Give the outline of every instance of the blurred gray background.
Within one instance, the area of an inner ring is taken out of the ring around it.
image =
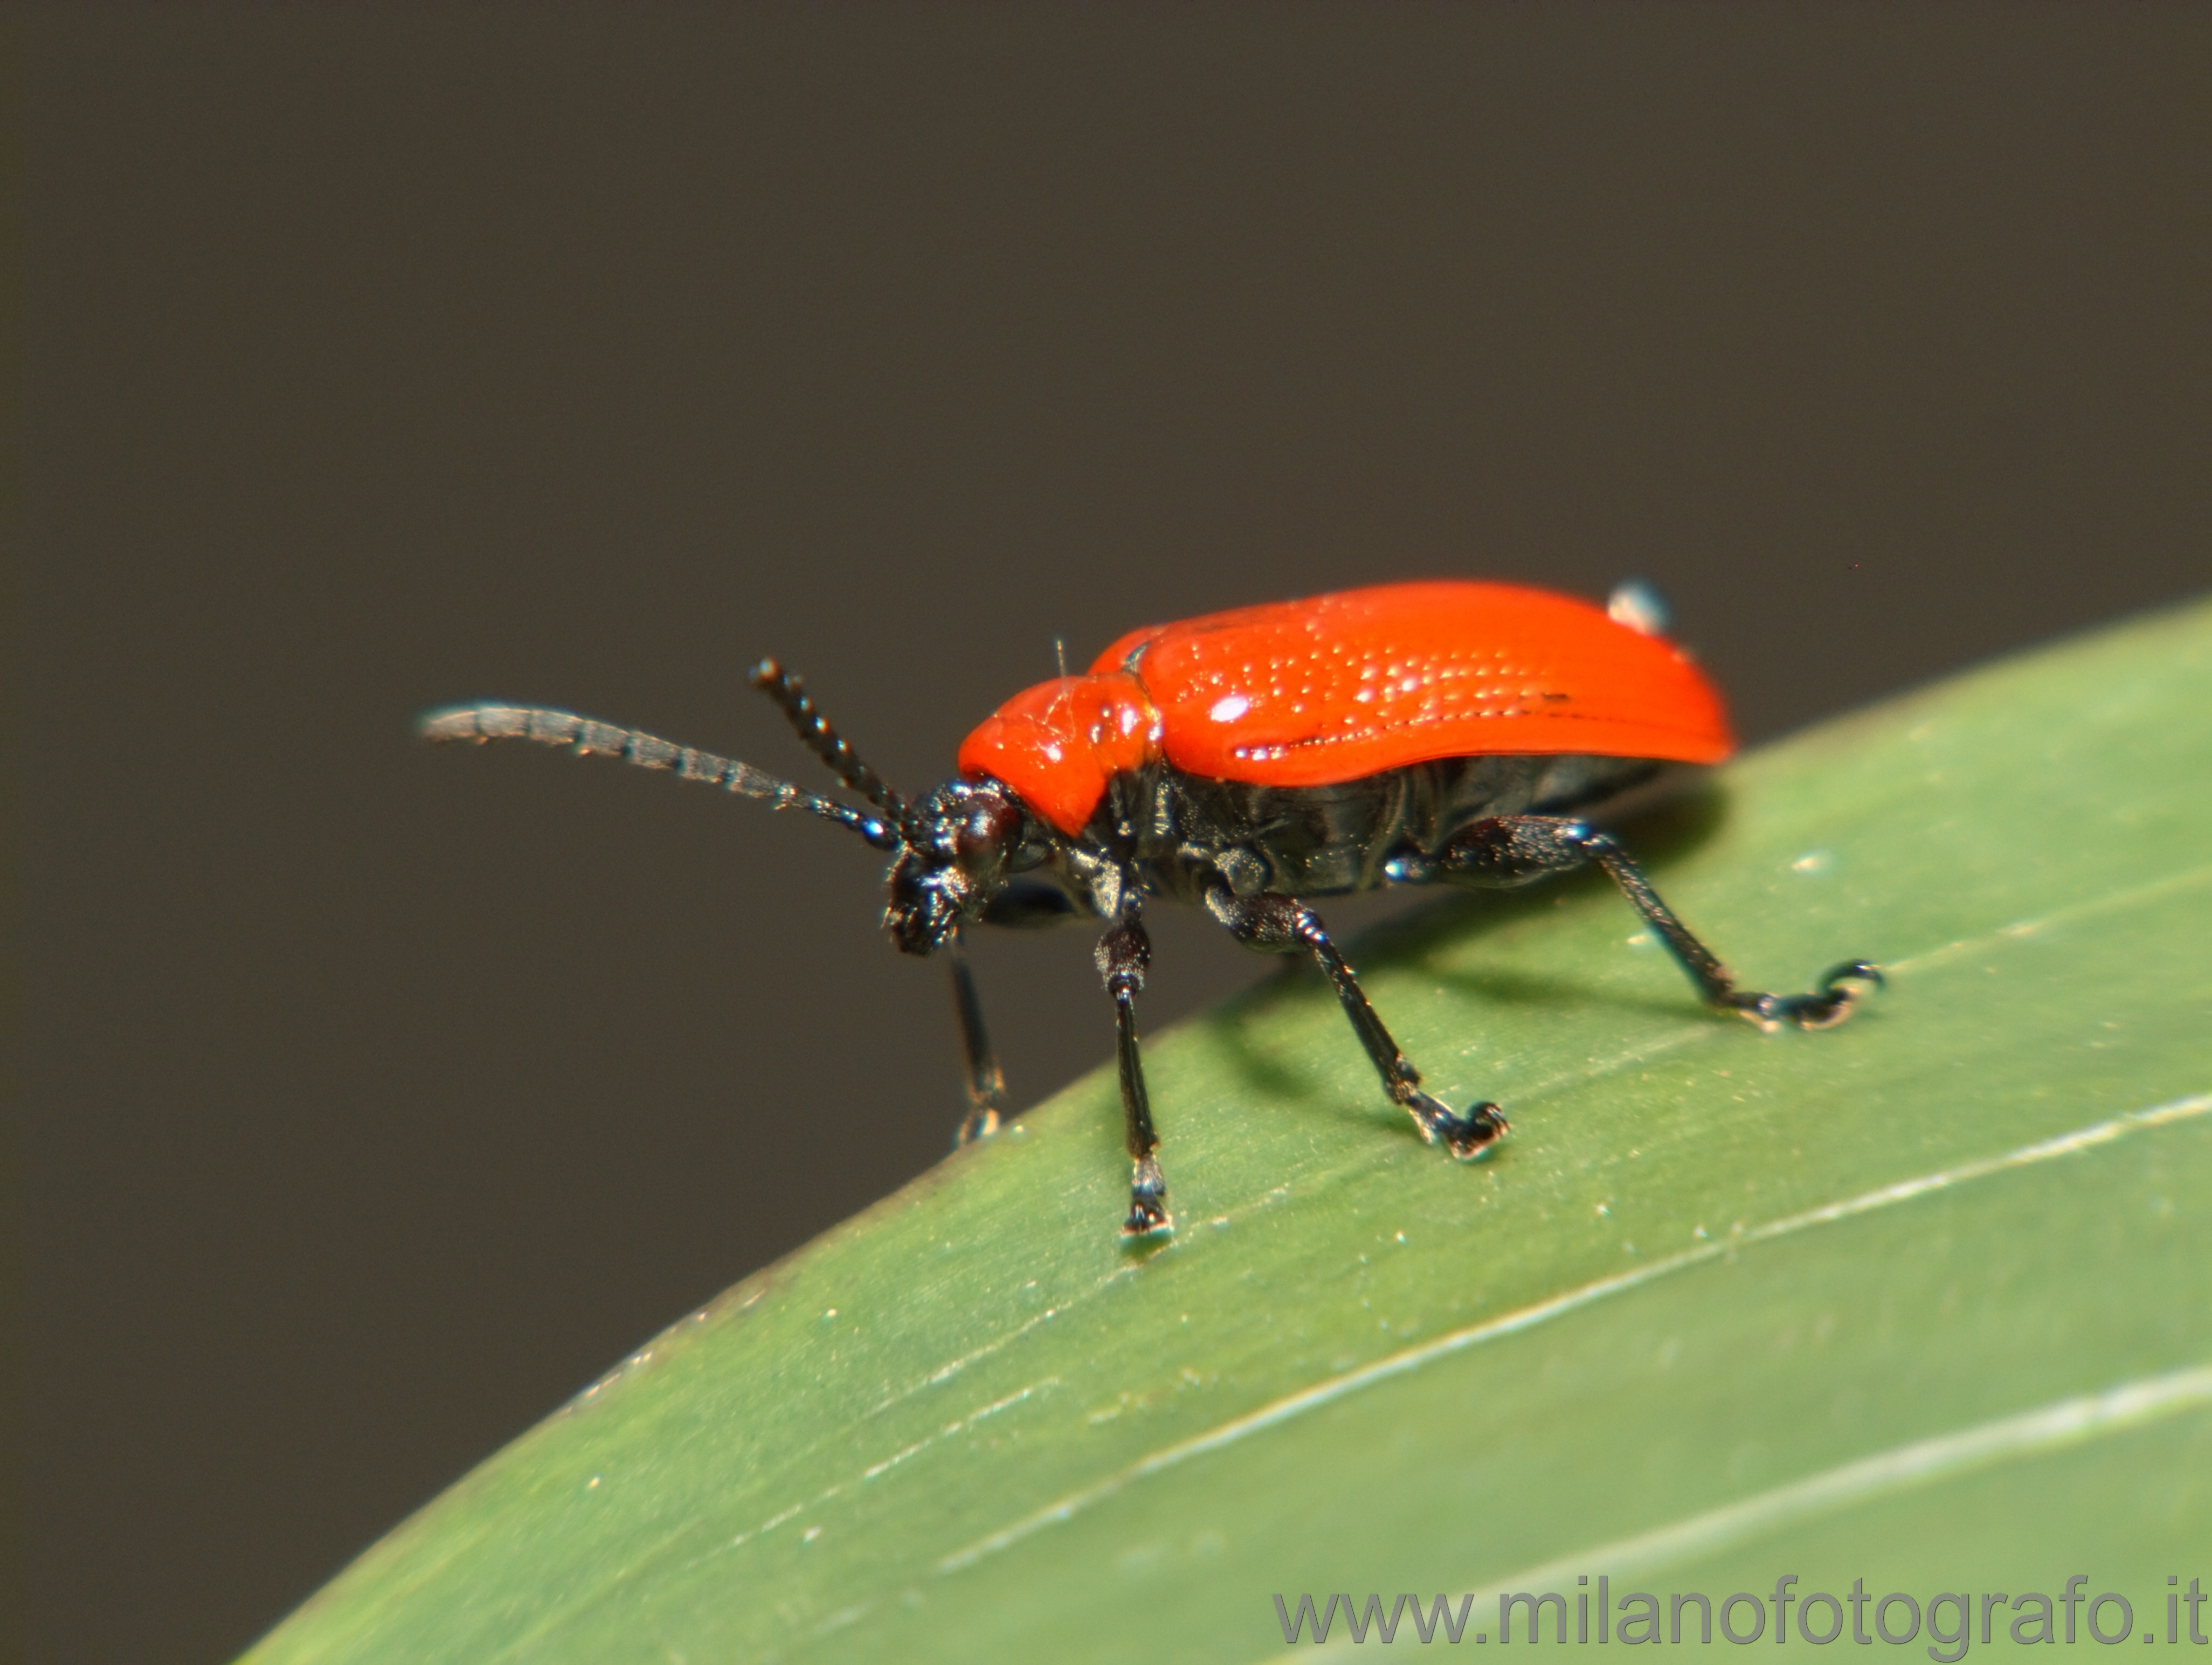
[[[567,705],[816,778],[742,669],[769,651],[797,667],[877,767],[915,790],[945,775],[960,736],[1003,698],[1138,623],[1356,583],[1448,573],[1518,578],[1589,592],[1650,574],[1758,740],[2008,649],[2204,588],[2206,40],[2203,7],[1091,7],[658,10],[57,9],[19,15],[26,446],[19,747],[26,832],[28,1640],[37,1660],[217,1660],[242,1647],[389,1526],[660,1326],[937,1159],[960,1106],[941,977],[880,940],[876,857],[819,826],[627,772],[510,749],[431,751],[409,736],[422,707],[481,695]],[[1018,1100],[1029,1104],[1109,1056],[1111,1021],[1081,935],[983,944],[980,967]],[[1267,971],[1190,919],[1161,920],[1152,1028]]]

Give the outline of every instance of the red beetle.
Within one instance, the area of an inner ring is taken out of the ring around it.
[[[911,804],[866,766],[811,704],[799,680],[769,659],[750,673],[831,770],[877,813],[814,795],[737,761],[556,710],[485,704],[428,716],[422,730],[433,740],[518,738],[611,755],[824,817],[891,854],[884,925],[903,952],[949,954],[962,1025],[970,1103],[963,1141],[996,1129],[1005,1094],[960,939],[963,924],[1035,925],[1091,915],[1108,922],[1095,958],[1116,1013],[1120,1084],[1133,1172],[1127,1236],[1171,1230],[1133,1019],[1151,951],[1140,913],[1152,896],[1201,905],[1249,948],[1310,955],[1328,978],[1389,1097],[1459,1158],[1476,1157],[1509,1129],[1495,1105],[1480,1101],[1460,1116],[1425,1093],[1308,901],[1389,885],[1516,886],[1597,862],[1671,951],[1710,1005],[1760,1024],[1826,1027],[1848,1016],[1860,983],[1880,984],[1879,970],[1861,960],[1837,965],[1806,995],[1740,990],[1721,962],[1673,915],[1617,840],[1578,817],[1677,766],[1717,764],[1735,745],[1718,695],[1682,650],[1663,638],[1656,596],[1625,585],[1607,608],[1535,588],[1441,580],[1380,586],[1226,612],[1134,632],[1111,645],[1082,676],[1062,676],[1016,695],[966,738],[957,778]]]

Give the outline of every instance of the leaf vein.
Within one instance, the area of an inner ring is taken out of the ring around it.
[[[2212,1113],[2212,1093],[2207,1092],[2128,1112],[1995,1156],[1970,1161],[1769,1221],[1621,1274],[1600,1279],[1480,1323],[1461,1329],[1273,1401],[1203,1432],[1162,1448],[1091,1486],[1077,1491],[942,1559],[935,1570],[941,1575],[957,1572],[1107,1499],[1133,1483],[1273,1427],[1468,1347],[1514,1335],[1671,1274],[1739,1252],[1747,1244],[1778,1239],[1813,1227],[1838,1222],[1978,1179],[2094,1148],[2136,1131]]]

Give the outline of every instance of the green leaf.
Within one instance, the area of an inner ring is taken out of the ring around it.
[[[1231,1660],[1283,1652],[1273,1595],[1477,1592],[1469,1633],[1495,1629],[1495,1589],[1731,1594],[1798,1575],[1797,1591],[2048,1591],[2080,1571],[2163,1630],[2166,1578],[2212,1569],[2212,606],[2198,605],[1982,671],[1808,733],[1733,766],[1702,825],[1640,832],[1665,894],[1759,986],[1790,990],[1839,958],[1879,960],[1892,982],[1835,1032],[1769,1033],[1707,1014],[1602,881],[1436,903],[1353,945],[1372,997],[1442,1097],[1498,1099],[1515,1130],[1489,1161],[1454,1165],[1389,1106],[1319,978],[1293,972],[1147,1047],[1178,1235],[1149,1255],[1116,1240],[1127,1184],[1111,1072],[1101,1072],[678,1325],[390,1535],[252,1652],[255,1661]]]

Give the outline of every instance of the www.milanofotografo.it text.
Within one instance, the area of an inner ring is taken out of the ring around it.
[[[1976,1644],[2097,1644],[2110,1647],[2137,1636],[2141,1642],[2206,1647],[2200,1577],[2166,1574],[2161,1638],[2155,1597],[2146,1606],[2140,1632],[2135,1602],[2118,1590],[2091,1591],[2087,1574],[2069,1576],[2057,1592],[1869,1592],[1857,1577],[1848,1592],[1799,1591],[1800,1578],[1785,1573],[1766,1593],[1613,1592],[1610,1576],[1580,1577],[1575,1592],[1498,1592],[1494,1631],[1469,1629],[1479,1621],[1475,1595],[1366,1595],[1361,1601],[1345,1593],[1272,1597],[1285,1644],[1326,1643],[1333,1633],[1356,1644],[1405,1641],[1420,1644],[1564,1643],[1624,1644],[1786,1642],[1793,1638],[1820,1646],[1838,1641],[1900,1647],[1924,1640],[1929,1658],[1950,1665]]]

